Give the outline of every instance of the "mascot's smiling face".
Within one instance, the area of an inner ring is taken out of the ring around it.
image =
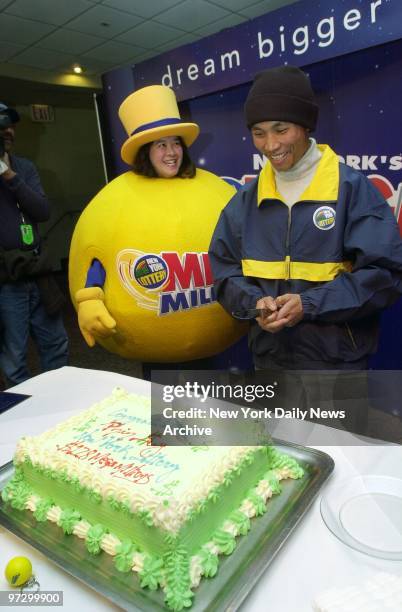
[[[178,174],[183,158],[183,149],[179,137],[173,136],[169,136],[156,140],[151,144],[149,152],[149,157],[153,167],[158,177],[165,178],[173,178]]]

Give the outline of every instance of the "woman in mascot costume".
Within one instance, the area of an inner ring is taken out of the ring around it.
[[[174,92],[169,87],[154,85],[135,91],[120,105],[119,116],[129,136],[121,148],[122,159],[133,168],[112,181],[99,192],[84,210],[76,226],[71,244],[69,273],[70,291],[77,311],[80,329],[88,345],[93,347],[96,341],[109,351],[128,358],[149,362],[178,362],[206,358],[222,351],[244,334],[244,327],[230,317],[216,301],[207,251],[211,237],[221,210],[233,194],[233,188],[214,174],[195,167],[186,151],[200,133],[198,125],[181,120]]]

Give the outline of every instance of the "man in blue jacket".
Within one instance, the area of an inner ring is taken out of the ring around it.
[[[249,342],[257,370],[268,368],[330,370],[366,369],[368,355],[376,350],[379,313],[402,294],[402,243],[396,222],[388,204],[365,176],[339,162],[337,155],[326,145],[318,145],[310,135],[317,125],[318,109],[308,77],[299,68],[284,66],[265,71],[256,77],[245,102],[245,116],[255,147],[269,160],[258,177],[238,192],[222,212],[211,242],[210,257],[218,300],[228,312],[242,315],[250,309],[264,309],[251,323]]]
[[[31,333],[39,353],[42,369],[46,371],[66,365],[68,356],[68,339],[62,322],[58,289],[50,274],[50,267],[43,250],[38,230],[38,223],[46,221],[50,215],[50,206],[42,188],[37,170],[31,161],[11,154],[15,133],[15,125],[21,118],[16,110],[0,103],[0,182],[0,203],[1,213],[0,236],[0,366],[10,386],[27,380],[30,375],[27,365],[27,354],[28,338]]]

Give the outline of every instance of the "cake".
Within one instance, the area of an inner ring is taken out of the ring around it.
[[[94,555],[106,553],[113,556],[116,569],[122,572],[137,572],[141,587],[154,590],[163,587],[167,608],[177,610],[191,606],[194,588],[198,585],[202,576],[211,577],[218,571],[219,555],[229,555],[235,550],[237,537],[246,535],[250,528],[250,519],[265,512],[270,497],[280,493],[280,480],[284,478],[300,478],[304,472],[294,459],[280,453],[273,446],[200,447],[152,446],[150,434],[150,399],[116,389],[111,396],[39,436],[21,438],[14,459],[15,473],[2,492],[3,501],[13,509],[32,512],[36,520],[56,523],[65,533],[83,539],[89,552]]]

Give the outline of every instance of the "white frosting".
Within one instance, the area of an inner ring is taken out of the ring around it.
[[[212,542],[207,542],[209,543],[205,544],[205,548],[209,549],[211,553],[218,555],[220,553],[220,549],[216,544]]]
[[[143,568],[145,555],[137,552],[133,554],[133,560],[132,571],[137,572],[141,572]]]
[[[248,518],[253,518],[256,514],[255,508],[253,503],[249,500],[247,499],[245,500],[244,500],[240,507],[240,511],[244,513]]]
[[[25,508],[33,512],[35,512],[36,508],[37,508],[37,504],[40,498],[34,495],[31,495],[27,500],[25,504]]]
[[[61,517],[62,513],[62,509],[61,508],[57,506],[52,506],[49,510],[47,514],[47,520],[57,523]]]
[[[292,472],[288,467],[285,467],[275,470],[278,480],[280,480],[293,477],[292,476]]]
[[[237,536],[239,532],[239,530],[237,526],[232,522],[230,521],[226,521],[223,526],[223,530],[228,533],[229,533],[233,536]]]
[[[197,555],[196,555],[191,558],[190,563],[190,572],[191,588],[195,588],[199,585],[203,572],[203,570],[201,562],[201,558]]]
[[[87,521],[81,520],[75,524],[75,525],[73,529],[73,534],[80,538],[85,539],[91,526]]]
[[[100,546],[105,552],[112,556],[116,555],[117,549],[121,544],[121,541],[115,536],[111,534],[107,534],[102,537],[101,541]]]
[[[188,513],[218,485],[223,481],[226,472],[236,467],[248,453],[253,453],[256,447],[205,447],[202,452],[196,453],[189,447],[153,447],[149,446],[150,422],[150,402],[148,398],[127,394],[123,389],[116,389],[110,397],[37,437],[25,437],[19,442],[16,454],[17,464],[29,457],[34,465],[58,471],[64,471],[71,477],[76,477],[82,485],[97,492],[105,499],[112,497],[129,506],[133,512],[146,511],[151,515],[153,524],[172,533],[177,533],[187,518]]]
[[[258,484],[256,491],[257,494],[262,497],[262,498],[266,503],[268,498],[272,497],[272,490],[269,484],[266,480],[261,480]]]

